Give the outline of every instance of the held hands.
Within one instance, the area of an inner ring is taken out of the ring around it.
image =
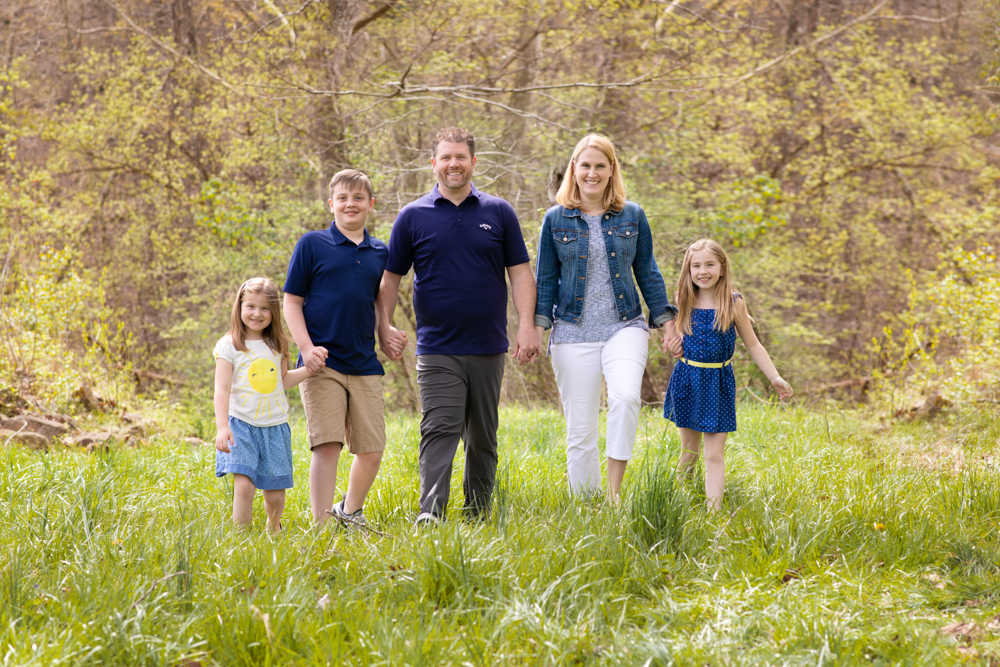
[[[519,326],[511,356],[512,359],[517,359],[522,366],[527,363],[529,363],[539,356],[541,347],[540,338],[535,326],[532,324],[527,324],[523,326]]]
[[[788,399],[793,395],[793,391],[789,383],[779,376],[778,376],[772,381],[772,385],[779,395],[780,399]]]
[[[235,446],[234,438],[231,431],[227,426],[218,430],[215,440],[216,449],[221,452],[227,453],[231,453],[231,447]]]
[[[396,361],[401,359],[405,348],[409,343],[405,332],[401,331],[390,325],[383,328],[379,333],[380,350],[391,360]]]
[[[670,353],[674,359],[680,358],[683,354],[683,340],[680,336],[674,335],[672,337],[668,336],[664,336],[662,343],[662,349],[664,353]]]
[[[323,367],[328,356],[328,351],[325,347],[319,346],[315,346],[302,353],[304,367],[312,374],[317,372]]]

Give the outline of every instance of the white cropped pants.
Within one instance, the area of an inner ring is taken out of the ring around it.
[[[600,403],[603,374],[608,386],[608,401],[606,457],[628,462],[632,456],[641,405],[641,382],[647,359],[649,333],[641,328],[630,327],[621,330],[606,341],[551,345],[551,360],[560,393],[567,426],[567,466],[570,491],[575,494],[593,494],[601,491],[601,472],[598,446]]]

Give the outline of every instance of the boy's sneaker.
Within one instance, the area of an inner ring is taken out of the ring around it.
[[[344,524],[353,527],[362,526],[366,525],[366,520],[363,514],[363,508],[360,508],[353,513],[347,514],[344,509],[345,498],[338,503],[334,504],[331,511],[332,516]]]
[[[430,512],[422,512],[415,518],[414,525],[418,527],[425,526],[431,526],[439,524],[442,520]]]

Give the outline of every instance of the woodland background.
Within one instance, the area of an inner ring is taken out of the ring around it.
[[[369,231],[386,240],[398,209],[431,187],[430,138],[443,125],[461,125],[477,134],[477,187],[509,199],[518,212],[533,257],[541,221],[575,142],[588,131],[607,133],[619,146],[630,197],[646,208],[653,230],[657,258],[672,293],[684,247],[699,236],[716,237],[732,252],[739,289],[747,295],[760,337],[804,400],[866,402],[881,411],[905,411],[919,401],[996,402],[1000,385],[1000,271],[996,257],[1000,136],[999,6],[958,0],[739,0],[635,1],[513,0],[506,2],[314,0],[5,0],[0,18],[0,410],[74,411],[95,402],[184,399],[210,409],[213,343],[225,332],[234,291],[249,276],[264,274],[282,283],[293,246],[303,232],[329,226],[325,186],[334,172],[350,165],[373,177],[377,210]],[[534,407],[553,404],[558,396],[548,362],[507,369],[505,401]],[[418,407],[413,356],[386,364],[387,406],[412,410]],[[644,381],[644,399],[660,401],[671,365],[654,351]],[[767,385],[743,352],[738,370],[742,396],[765,397]],[[409,281],[405,281],[395,323],[413,333]]]

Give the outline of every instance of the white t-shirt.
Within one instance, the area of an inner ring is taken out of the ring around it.
[[[255,426],[273,426],[287,422],[289,405],[283,389],[281,374],[281,357],[262,340],[245,340],[249,352],[237,351],[228,335],[221,339],[214,348],[213,355],[216,360],[223,359],[233,364],[233,376],[229,407],[229,415]]]

